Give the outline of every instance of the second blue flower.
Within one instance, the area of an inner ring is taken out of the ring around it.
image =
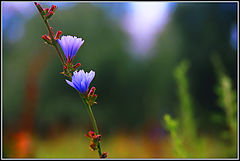
[[[79,70],[81,71],[75,71],[73,74],[72,78],[72,82],[68,80],[66,80],[66,82],[80,92],[80,93],[85,94],[88,90],[89,86],[95,75],[95,72],[91,70],[89,73],[87,71],[85,74],[84,70]]]

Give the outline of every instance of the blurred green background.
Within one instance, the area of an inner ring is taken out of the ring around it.
[[[45,7],[49,7],[53,4],[59,8],[49,22],[55,33],[59,30],[63,31],[63,35],[71,35],[83,38],[85,42],[76,55],[74,62],[82,64],[81,69],[88,71],[93,70],[97,73],[90,86],[96,86],[96,92],[99,96],[97,100],[98,104],[92,107],[102,136],[102,150],[108,152],[110,158],[179,158],[183,157],[192,158],[237,158],[237,152],[237,58],[238,51],[237,44],[237,17],[238,3],[188,3],[150,2],[86,3],[39,3]],[[65,77],[60,74],[62,66],[54,48],[44,43],[41,36],[47,34],[47,30],[33,2],[2,2],[2,72],[3,149],[3,157],[10,158],[20,157],[27,158],[97,158],[97,152],[90,151],[88,139],[84,135],[92,128],[89,116],[83,105],[79,96],[75,90],[65,82]]]

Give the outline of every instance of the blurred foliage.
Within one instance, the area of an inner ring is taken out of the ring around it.
[[[233,148],[236,154],[237,140],[237,99],[236,95],[237,95],[236,91],[237,90],[232,88],[232,80],[226,75],[226,71],[218,54],[214,54],[212,57],[212,61],[219,81],[215,88],[215,91],[219,98],[218,99],[218,103],[225,113],[226,122],[228,126],[229,129],[225,131],[222,133],[224,138],[228,140],[230,139],[233,146]]]
[[[184,61],[181,61],[179,65],[178,65],[173,73],[175,77],[177,86],[179,101],[179,107],[180,105],[179,111],[178,118],[177,120],[173,120],[170,116],[171,115],[165,114],[164,117],[166,127],[170,132],[172,142],[173,146],[175,149],[176,153],[176,157],[182,157],[186,158],[188,157],[192,158],[201,157],[207,156],[203,154],[203,152],[204,146],[203,148],[204,143],[200,138],[199,140],[199,135],[197,135],[197,129],[198,127],[194,119],[194,109],[193,105],[194,99],[190,97],[189,85],[190,83],[187,78],[187,74],[190,66],[190,62],[186,60],[182,60]]]
[[[179,134],[178,130],[177,129],[179,128],[178,123],[176,120],[172,119],[170,115],[169,114],[165,114],[164,116],[164,120],[166,125],[166,129],[170,131],[171,138],[172,142],[173,145],[174,143],[175,152],[176,157],[182,157],[187,158],[187,156],[184,148],[182,144],[182,140],[179,136],[178,134]]]
[[[179,120],[173,120],[169,114],[164,114],[165,128],[170,132],[171,140],[172,144],[175,150],[176,157],[193,158],[205,157],[209,157],[206,151],[208,142],[207,137],[203,135],[196,135],[198,127],[195,123],[193,116],[193,108],[192,103],[193,99],[190,97],[190,93],[188,87],[189,82],[187,81],[187,77],[186,75],[189,68],[189,63],[187,60],[183,60],[176,69],[174,73],[178,87],[180,103],[180,107]],[[221,131],[225,136],[225,138],[232,138],[231,143],[224,143],[222,139],[222,142],[230,149],[225,153],[229,157],[237,157],[237,130],[237,115],[236,96],[234,91],[232,91],[231,84],[231,79],[224,74],[224,68],[221,63],[220,59],[217,54],[212,56],[212,61],[219,77],[219,84],[216,89],[218,96],[219,103],[224,109],[226,113],[226,118],[229,129],[228,131]]]
[[[189,83],[186,78],[188,77],[186,75],[189,68],[189,62],[185,60],[186,61],[182,61],[181,63],[176,69],[174,73],[175,78],[177,83],[178,89],[178,96],[180,100],[180,117],[181,129],[184,129],[184,131],[182,131],[182,135],[190,140],[194,140],[196,137],[196,127],[194,119],[193,108],[193,102],[192,104],[193,99],[191,98],[188,85]]]
[[[237,24],[237,3],[179,3],[162,33],[158,35],[157,41],[148,58],[143,60],[136,59],[125,49],[128,36],[121,28],[117,19],[109,19],[102,10],[88,3],[80,3],[68,10],[58,10],[50,22],[55,32],[62,29],[64,35],[74,35],[78,37],[82,37],[85,41],[83,45],[79,50],[74,61],[82,63],[82,68],[88,71],[94,70],[96,75],[91,85],[96,87],[96,92],[99,96],[97,100],[98,104],[92,107],[101,133],[106,138],[111,137],[115,139],[116,144],[110,139],[106,141],[108,145],[106,151],[111,151],[117,157],[141,157],[140,153],[133,155],[133,150],[127,153],[125,148],[131,143],[133,149],[141,147],[140,151],[145,151],[153,146],[155,141],[167,139],[161,129],[161,121],[165,113],[169,113],[173,118],[177,117],[180,124],[187,134],[196,135],[204,135],[204,141],[192,142],[201,148],[207,146],[205,156],[212,157],[235,157],[235,153],[231,156],[232,146],[223,143],[219,134],[229,126],[236,127],[230,115],[235,115],[236,105],[237,69],[237,51],[230,45],[230,36],[232,27]],[[53,157],[57,155],[65,157],[64,147],[72,147],[67,138],[54,142],[54,138],[68,130],[77,129],[83,129],[84,133],[91,129],[89,117],[78,95],[73,88],[66,84],[63,76],[59,74],[62,70],[61,64],[54,49],[43,43],[41,36],[48,33],[39,14],[25,24],[25,35],[23,40],[14,44],[9,43],[3,34],[3,98],[3,133],[15,132],[22,128],[21,123],[25,106],[26,95],[31,92],[27,90],[27,82],[32,82],[28,72],[30,68],[39,75],[39,79],[33,81],[37,91],[36,103],[30,106],[37,111],[34,112],[32,131],[39,141],[34,147],[39,148],[36,153],[36,157]],[[219,78],[211,62],[212,53],[218,53],[227,76]],[[191,64],[188,73],[188,80],[186,83],[183,76],[188,68],[186,64],[182,64],[182,70],[176,74],[179,80],[176,84],[173,74],[179,64],[183,59],[187,59]],[[48,55],[44,66],[38,71],[33,62],[38,55]],[[145,133],[147,142],[153,138],[154,141],[147,145],[139,143],[134,137],[136,133]],[[127,130],[130,138],[121,140],[113,135],[122,130]],[[83,153],[88,154],[86,146],[79,140],[73,148],[79,148],[76,153],[68,150],[78,156],[79,149],[84,148]],[[12,144],[6,145],[4,156],[12,156],[9,148]],[[219,89],[218,95],[213,91],[218,83]],[[150,157],[155,155],[150,152],[142,157]],[[56,153],[50,154],[53,145],[56,149]],[[4,143],[8,143],[8,136],[4,135]],[[78,133],[71,143],[74,143],[76,138],[83,135]],[[215,101],[219,98],[223,102],[219,104]],[[119,153],[112,150],[119,147]],[[172,156],[170,152],[163,156]],[[90,150],[89,155],[95,155]],[[123,144],[121,148],[116,145]],[[7,27],[4,32],[9,32]],[[66,137],[71,138],[71,133]],[[182,92],[178,93],[178,87]],[[82,139],[87,142],[86,138]]]

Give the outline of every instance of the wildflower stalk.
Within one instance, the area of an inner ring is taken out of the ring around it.
[[[53,34],[50,28],[49,24],[47,20],[44,20],[44,22],[50,34],[51,39],[52,41],[52,45],[56,48],[57,52],[58,55],[63,65],[65,65],[65,62],[60,51],[60,50],[57,45],[56,41],[53,36]]]
[[[60,36],[62,33],[62,31],[58,31],[55,36],[55,39],[52,29],[49,24],[48,20],[54,13],[56,7],[54,4],[50,9],[47,8],[43,9],[39,3],[35,2],[34,3],[38,10],[44,22],[49,33],[49,36],[43,35],[42,38],[49,44],[55,47],[58,55],[60,59],[63,66],[63,72],[60,73],[68,77],[70,81],[66,79],[66,81],[69,85],[73,87],[78,91],[89,114],[94,130],[89,132],[86,136],[90,138],[90,147],[93,151],[97,150],[100,158],[107,158],[107,152],[101,152],[100,140],[101,136],[99,133],[95,118],[92,111],[91,106],[96,103],[97,94],[94,93],[96,88],[92,87],[88,94],[89,86],[96,73],[93,70],[88,73],[83,70],[78,71],[77,68],[82,64],[78,63],[73,65],[72,61],[76,54],[79,48],[80,48],[84,41],[82,38],[78,38],[74,36],[62,36],[60,41]],[[58,47],[58,43],[61,47],[66,57],[66,63]]]
[[[65,65],[65,62],[59,49],[57,45],[56,40],[55,40],[52,32],[50,28],[48,20],[44,17],[43,12],[42,12],[38,9],[39,12],[42,18],[43,19],[49,33],[52,43],[52,45],[56,48],[57,52],[58,55],[60,59],[63,66]],[[36,3],[34,3],[37,8],[38,8]]]
[[[96,134],[97,136],[99,133],[96,121],[92,111],[91,107],[89,103],[87,103],[86,99],[82,96],[81,96],[87,110],[89,114],[93,127]],[[98,146],[97,144],[98,148],[99,157],[101,157],[102,154],[101,149],[100,143],[98,140]]]

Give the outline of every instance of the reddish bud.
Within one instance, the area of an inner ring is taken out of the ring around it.
[[[96,144],[92,142],[90,145],[90,146],[92,150],[96,150],[97,148]]]
[[[73,68],[75,69],[81,66],[80,62],[79,64],[78,62]]]
[[[94,135],[93,138],[94,140],[99,141],[100,141],[101,137],[101,135]]]
[[[48,44],[52,44],[51,41],[50,37],[45,35],[42,36],[42,37]]]
[[[92,131],[89,131],[89,136],[92,137],[96,134]]]
[[[66,70],[67,68],[67,66],[62,67]]]
[[[47,19],[51,18],[54,13],[53,11],[49,11],[46,15],[46,19]]]
[[[95,87],[92,87],[88,94],[88,97],[94,94],[94,93],[96,89]]]
[[[44,35],[41,37],[45,40],[47,40],[47,36],[45,35]]]
[[[97,96],[99,95],[95,94],[91,97],[93,98],[97,98]]]
[[[101,156],[99,157],[102,158],[107,158],[107,152],[103,152]]]
[[[49,40],[50,42],[50,38],[48,36],[44,35],[41,37],[45,40]]]
[[[59,39],[62,33],[62,31],[57,31],[57,32],[54,39],[56,40]]]
[[[50,11],[53,11],[54,12],[56,8],[55,4],[54,6],[53,4],[50,9]]]
[[[90,138],[94,138],[92,137],[96,134],[92,131],[89,131],[88,134],[84,135]]]
[[[45,8],[44,11],[45,14],[47,14],[49,10],[49,8]]]

